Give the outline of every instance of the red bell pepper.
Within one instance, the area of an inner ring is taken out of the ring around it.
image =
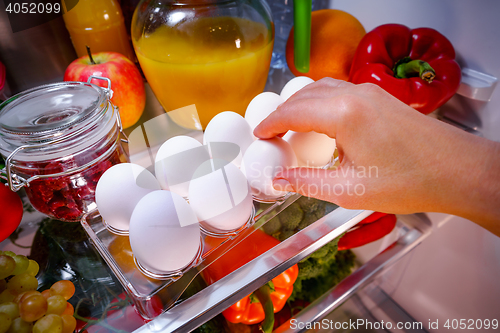
[[[356,228],[346,233],[338,242],[338,250],[345,250],[361,246],[377,240],[390,233],[395,227],[397,220],[395,215],[376,212],[359,223]]]
[[[461,69],[455,60],[455,51],[449,40],[434,29],[428,28],[419,28],[411,30],[405,26],[397,24],[386,24],[378,27],[365,35],[358,46],[352,64],[349,81],[357,84],[368,82],[376,84],[406,104],[425,114],[431,113],[451,98],[458,89],[461,79]]]
[[[252,294],[245,297],[221,313],[230,323],[241,323],[249,325],[256,324],[262,322],[261,329],[265,332],[271,332],[274,324],[274,314],[282,309],[293,290],[293,285],[298,275],[298,266],[294,265],[276,277],[269,283],[261,287]],[[256,229],[253,233],[242,240],[229,251],[203,270],[203,275],[208,284],[212,284],[232,272],[259,256],[280,243],[280,242],[273,237],[268,235],[259,229]],[[219,240],[212,238],[207,238],[206,242],[213,246]]]

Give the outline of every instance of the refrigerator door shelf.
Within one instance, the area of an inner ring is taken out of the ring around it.
[[[293,324],[289,321],[278,328],[274,333],[306,332],[308,327],[306,324],[320,321],[356,293],[357,291],[371,283],[375,277],[384,272],[393,264],[402,258],[411,251],[425,239],[431,233],[431,222],[425,219],[425,215],[407,215],[403,216],[398,216],[398,223],[401,227],[400,234],[401,236],[384,250],[363,265],[329,291],[308,306],[293,318]]]
[[[193,296],[176,305],[135,331],[136,333],[155,332],[189,332],[206,322],[243,297],[249,294],[284,271],[348,230],[369,215],[372,211],[349,210],[341,208],[337,208],[325,216],[237,270],[199,292]]]
[[[498,79],[495,77],[469,68],[462,68],[462,80],[457,93],[458,94],[468,98],[477,100],[482,101],[490,101],[492,95],[497,83]]]

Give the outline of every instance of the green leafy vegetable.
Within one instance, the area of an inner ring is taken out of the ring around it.
[[[310,256],[304,261],[299,264],[299,275],[294,285],[294,289],[289,301],[298,300],[303,300],[308,302],[312,302],[330,289],[349,275],[354,264],[355,257],[351,250],[337,252],[334,256],[330,254],[318,260]],[[330,244],[335,243],[336,248],[337,239],[324,246],[331,247]],[[329,264],[324,263],[329,262]]]

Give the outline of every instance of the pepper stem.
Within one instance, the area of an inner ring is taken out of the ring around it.
[[[435,76],[436,75],[434,70],[427,62],[420,60],[412,60],[408,57],[406,57],[397,62],[393,69],[396,78],[407,78],[417,76],[417,75],[426,82],[431,83]]]
[[[267,284],[258,289],[254,293],[263,307],[265,315],[265,318],[260,327],[261,330],[265,333],[271,333],[273,329],[274,323],[274,306],[270,297],[272,291],[268,284]]]
[[[96,65],[97,64],[94,60],[91,53],[90,47],[87,45],[86,44],[87,53],[89,57],[90,61],[92,65]]]

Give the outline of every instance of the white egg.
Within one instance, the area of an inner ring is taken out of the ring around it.
[[[200,246],[200,231],[197,218],[190,206],[181,196],[169,191],[159,190],[150,193],[141,199],[135,208],[131,218],[129,235],[130,243],[134,256],[140,264],[148,270],[157,273],[166,273],[182,269],[189,265],[197,256]]]
[[[130,219],[133,211],[136,205],[142,197],[151,192],[160,189],[160,185],[154,176],[146,169],[141,166],[130,163],[122,163],[113,166],[104,172],[98,182],[95,194],[97,207],[102,217],[112,232],[125,233],[129,230]]]
[[[279,137],[266,140],[256,140],[247,150],[244,156],[242,170],[247,178],[251,188],[253,196],[258,199],[266,201],[275,199],[284,195],[284,192],[275,190],[272,185],[272,181],[278,172],[297,166],[297,160],[290,144]]]
[[[209,123],[205,129],[203,141],[204,145],[211,144],[209,147],[210,153],[212,158],[226,160],[233,163],[237,166],[240,167],[243,155],[250,144],[255,140],[250,126],[242,116],[234,112],[226,111],[216,115]],[[237,152],[229,145],[222,145],[217,143],[232,143],[237,145]]]
[[[315,82],[314,80],[308,77],[303,76],[299,76],[294,78],[287,82],[287,83],[283,88],[280,94],[280,95],[283,99],[285,101],[294,94],[309,84]]]
[[[206,229],[213,231],[228,231],[238,229],[246,223],[251,215],[253,204],[251,193],[247,180],[243,173],[233,164],[223,160],[211,160],[200,166],[189,186],[189,196],[190,204],[198,218]]]
[[[245,118],[253,131],[261,121],[268,117],[272,112],[276,110],[278,106],[284,102],[284,99],[279,95],[275,93],[271,92],[265,92],[260,94],[253,98],[246,109]]]
[[[313,131],[309,132],[300,132],[288,131],[282,138],[289,143],[293,149],[297,158],[298,166],[311,167],[323,167],[329,163],[334,153],[336,146],[336,141],[325,134],[319,133]]]
[[[176,136],[163,143],[157,153],[155,160],[155,174],[159,182],[162,189],[169,190],[176,193],[185,198],[188,196],[189,182],[192,178],[194,172],[202,163],[210,159],[209,154],[205,146],[195,139],[188,136]]]

